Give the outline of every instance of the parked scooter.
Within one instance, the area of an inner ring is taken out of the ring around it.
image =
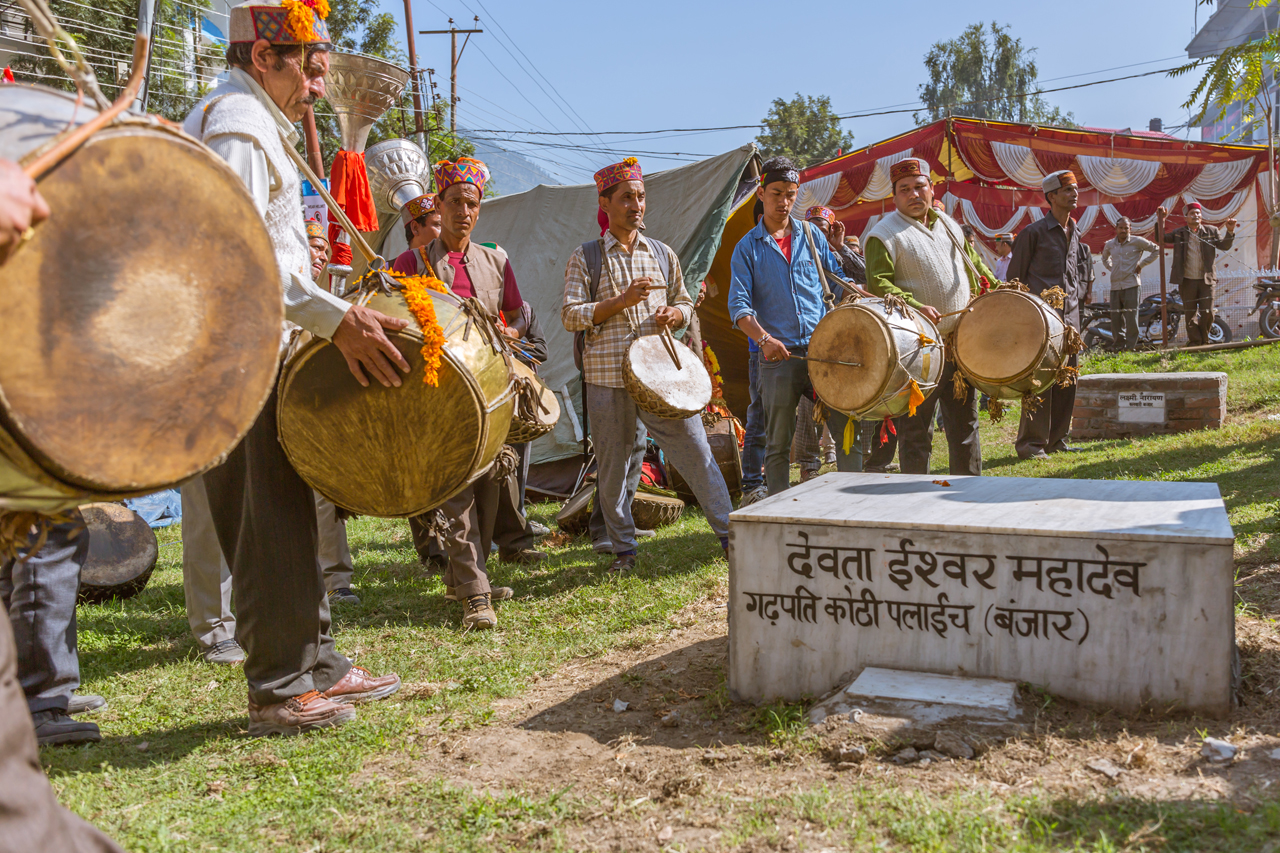
[[[1275,339],[1280,337],[1280,279],[1270,278],[1263,278],[1254,284],[1257,295],[1255,307],[1249,312],[1249,317],[1260,311],[1259,320],[1260,332],[1265,337]]]
[[[1111,326],[1111,310],[1109,302],[1082,305],[1083,328],[1082,337],[1087,348],[1116,349],[1115,338]],[[1142,300],[1138,308],[1138,350],[1160,347],[1162,340],[1161,311],[1161,295],[1154,294]],[[1169,337],[1171,341],[1176,337],[1183,314],[1183,304],[1177,292],[1169,292],[1167,313],[1169,326]],[[1208,344],[1229,343],[1232,339],[1231,328],[1215,313],[1208,335]],[[1275,321],[1280,328],[1280,313],[1276,314]],[[1280,302],[1276,308],[1280,312]]]

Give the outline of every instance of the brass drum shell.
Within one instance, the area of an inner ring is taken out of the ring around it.
[[[341,353],[329,342],[304,335],[291,350],[283,370],[278,409],[280,440],[292,464],[304,480],[336,505],[356,514],[385,517],[410,517],[434,509],[488,471],[506,439],[514,408],[509,355],[494,348],[479,326],[487,322],[450,295],[430,293],[447,342],[442,351],[438,388],[423,383],[422,335],[401,294],[364,291],[348,299],[388,315],[410,320],[408,329],[387,335],[412,367],[399,387],[385,387],[375,380],[363,388],[352,375]]]

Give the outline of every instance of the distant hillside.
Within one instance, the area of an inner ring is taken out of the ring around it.
[[[500,149],[490,143],[469,138],[475,147],[477,157],[483,161],[490,169],[491,179],[495,194],[508,195],[525,191],[540,184],[557,185],[562,182],[548,173],[536,164],[522,155]],[[465,131],[460,131],[459,135],[466,137]]]

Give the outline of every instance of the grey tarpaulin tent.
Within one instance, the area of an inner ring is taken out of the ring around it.
[[[578,455],[582,451],[580,381],[572,356],[572,336],[559,321],[565,268],[572,251],[581,243],[599,236],[597,193],[594,185],[540,186],[522,193],[486,200],[473,236],[477,241],[497,243],[508,253],[523,295],[536,312],[549,345],[549,359],[539,372],[544,381],[560,395],[563,412],[555,431],[534,443],[532,463],[543,463]],[[679,257],[687,286],[693,294],[712,266],[742,173],[757,151],[751,144],[717,157],[646,176],[646,234],[668,244]]]

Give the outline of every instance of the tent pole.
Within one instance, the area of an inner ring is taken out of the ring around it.
[[[1277,192],[1274,111],[1273,105],[1269,103],[1267,120],[1268,126],[1268,161],[1270,198],[1268,199],[1269,219],[1271,226],[1270,269],[1275,269],[1280,263],[1280,219],[1280,207],[1277,202]]]
[[[1168,349],[1168,324],[1167,301],[1166,272],[1164,241],[1164,217],[1157,214],[1156,225],[1156,243],[1159,248],[1159,268],[1160,278],[1162,349]],[[1118,330],[1113,330],[1113,340],[1119,339],[1114,337]]]

